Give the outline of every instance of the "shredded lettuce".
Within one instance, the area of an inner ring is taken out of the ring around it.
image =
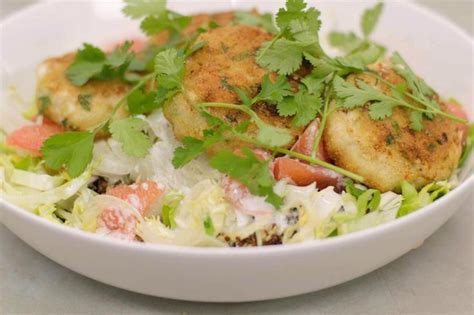
[[[399,195],[392,192],[387,192],[380,195],[379,204],[376,210],[367,214],[362,216],[358,216],[352,220],[348,220],[338,226],[338,230],[337,231],[339,235],[350,233],[362,230],[382,224],[396,219],[397,213],[401,205],[402,201],[402,197]]]
[[[73,196],[82,188],[86,186],[91,177],[92,169],[90,166],[85,172],[78,177],[71,180],[63,184],[62,185],[46,191],[27,191],[23,190],[18,186],[13,183],[8,181],[9,176],[7,175],[0,183],[0,197],[1,197],[13,203],[30,211],[32,211],[41,206],[48,206],[53,205],[61,201],[66,200]]]
[[[34,213],[43,218],[54,223],[62,224],[63,223],[58,217],[55,213],[57,210],[55,205],[42,205],[35,209]]]
[[[452,184],[447,181],[440,181],[429,184],[424,187],[418,193],[415,187],[408,182],[404,181],[401,186],[403,201],[397,216],[401,217],[413,212],[431,203],[442,196],[448,193],[452,188]]]

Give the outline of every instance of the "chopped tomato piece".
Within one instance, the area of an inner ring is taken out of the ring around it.
[[[111,207],[103,210],[98,219],[97,224],[97,228],[96,233],[107,235],[116,238],[126,240],[134,240],[136,235],[136,226],[137,220],[133,214],[125,212],[118,208]]]
[[[320,122],[319,118],[317,118],[306,128],[304,132],[299,138],[292,148],[293,151],[301,153],[306,155],[311,156],[315,140],[317,136],[319,130]],[[327,155],[325,151],[323,143],[321,138],[316,155],[317,158],[326,161],[328,160]]]
[[[48,120],[44,120],[42,125],[27,125],[20,128],[14,131],[7,136],[6,142],[7,144],[27,151],[33,155],[37,156],[41,155],[40,150],[44,142],[50,137],[56,134],[58,134],[64,131],[64,128]]]
[[[323,189],[329,186],[333,186],[337,189],[340,189],[342,185],[342,181],[343,177],[337,173],[319,166],[314,166],[306,164],[296,159],[286,157],[276,158],[274,165],[274,176],[276,180],[287,179],[291,180],[292,183],[299,186],[305,186],[315,182],[319,189]]]
[[[139,211],[143,216],[147,212],[152,205],[156,202],[163,192],[163,188],[159,184],[154,181],[150,180],[130,185],[119,185],[115,187],[111,188],[107,190],[106,194],[119,198],[129,203]]]
[[[271,215],[273,210],[273,206],[267,203],[263,197],[256,196],[252,195],[246,186],[236,181],[229,177],[224,178],[224,189],[226,198],[236,209],[238,211],[243,214],[256,216]]]
[[[446,104],[448,112],[460,118],[468,120],[468,116],[460,104],[453,102],[451,102]],[[459,123],[458,126],[458,130],[463,133],[462,134],[462,142],[464,143],[467,137],[469,126],[466,124]]]

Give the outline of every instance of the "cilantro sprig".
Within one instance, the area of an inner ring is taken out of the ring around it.
[[[210,165],[222,173],[226,174],[245,185],[253,195],[266,197],[266,201],[278,208],[282,205],[283,199],[274,192],[273,188],[276,182],[269,169],[270,160],[260,160],[249,148],[243,148],[242,150],[243,156],[235,154],[227,150],[223,150],[219,152],[210,159]]]
[[[254,26],[261,27],[270,33],[274,34],[278,33],[278,29],[275,26],[273,19],[273,15],[269,13],[259,15],[252,12],[237,11],[235,14],[235,19],[236,23]]]
[[[109,80],[117,78],[123,79],[129,65],[134,57],[134,53],[129,51],[133,42],[128,41],[116,48],[112,53],[108,55],[99,48],[87,43],[76,53],[74,61],[71,64],[67,69],[65,73],[70,82],[77,86],[82,86],[92,79],[101,80]]]
[[[46,165],[55,170],[65,168],[71,177],[78,177],[92,160],[93,142],[97,133],[103,130],[109,130],[113,138],[122,144],[122,148],[125,153],[134,157],[143,157],[147,155],[152,145],[152,139],[144,132],[147,126],[145,121],[136,117],[130,117],[119,120],[115,120],[115,115],[122,106],[127,104],[131,114],[139,114],[149,112],[159,107],[166,101],[174,96],[182,87],[182,80],[184,73],[184,59],[181,54],[174,49],[168,49],[156,55],[154,72],[144,76],[115,106],[107,119],[91,130],[78,132],[74,131],[52,136],[45,141],[41,149]],[[156,91],[151,91],[148,95],[144,88],[153,80],[157,80],[159,85]]]
[[[126,5],[121,12],[133,19],[142,19],[140,27],[145,34],[152,35],[165,31],[170,31],[170,38],[176,38],[179,34],[191,21],[191,17],[181,15],[175,12],[166,9],[167,1],[165,0],[125,0]]]
[[[347,60],[358,61],[365,65],[373,63],[383,57],[386,51],[386,48],[380,44],[374,42],[370,40],[370,36],[373,32],[383,11],[384,5],[381,1],[373,7],[365,10],[360,21],[360,30],[362,34],[362,38],[357,35],[353,32],[340,32],[334,31],[329,34],[329,41],[330,45],[342,51],[346,54],[345,59]]]
[[[337,97],[342,107],[348,109],[355,109],[353,108],[368,106],[369,116],[375,120],[380,120],[391,116],[395,107],[403,107],[410,111],[411,128],[416,131],[421,131],[423,127],[422,121],[423,115],[441,115],[459,122],[466,123],[463,119],[444,112],[407,92],[404,85],[396,86],[384,80],[391,90],[391,94],[385,94],[380,90],[368,84],[361,80],[358,80],[355,85],[346,81],[340,77],[337,76],[332,83]],[[408,102],[406,96],[417,99],[420,104],[425,106],[414,105]]]

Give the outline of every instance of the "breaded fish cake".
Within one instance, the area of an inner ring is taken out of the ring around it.
[[[233,11],[228,12],[223,12],[212,14],[199,14],[192,16],[191,21],[187,27],[182,30],[181,35],[186,37],[193,36],[200,27],[207,27],[210,22],[215,22],[220,26],[224,26],[229,24],[235,19],[235,15]],[[169,32],[165,31],[158,34],[150,38],[150,44],[155,45],[162,45],[167,43],[169,39]]]
[[[131,86],[128,84],[119,80],[102,81],[94,80],[87,83],[83,86],[76,86],[72,84],[66,76],[65,72],[68,67],[73,61],[75,56],[73,52],[60,57],[52,58],[46,60],[40,64],[37,70],[37,86],[36,90],[37,100],[37,106],[44,115],[56,123],[61,124],[76,130],[86,130],[97,125],[101,122],[107,119],[113,108],[126,93],[130,90]],[[117,117],[125,117],[128,113],[127,112],[124,105],[117,113]]]
[[[378,189],[383,192],[390,191],[399,191],[400,184],[404,179],[418,188],[434,181],[447,179],[457,167],[462,150],[462,132],[457,128],[458,124],[451,120],[438,115],[431,121],[427,119],[423,120],[424,130],[417,132],[410,129],[409,112],[401,108],[396,108],[391,117],[378,121],[370,119],[367,108],[359,108],[354,110],[338,110],[329,116],[324,134],[324,141],[328,155],[337,165],[365,177],[365,183],[370,187]],[[348,76],[349,81],[361,80],[389,94],[387,86],[366,74]],[[400,83],[404,80],[391,70],[384,69],[379,66],[380,73],[387,80],[393,83]],[[445,111],[445,105],[439,102],[441,108]]]
[[[176,96],[173,101],[165,105],[164,110],[165,116],[173,126],[176,137],[180,139],[186,136],[190,136],[198,138],[202,137],[202,131],[209,128],[207,122],[195,108],[197,104],[204,102],[220,102],[236,104],[241,104],[240,100],[232,87],[237,87],[247,92],[248,95],[253,96],[257,94],[260,88],[263,76],[268,73],[256,63],[255,54],[264,42],[271,40],[272,35],[260,28],[244,25],[229,25],[214,29],[200,35],[196,42],[206,41],[206,45],[187,60],[184,84],[184,91]],[[292,127],[290,118],[278,116],[275,106],[259,103],[252,107],[258,115],[265,121],[275,126],[289,129],[293,136],[299,135],[303,129]],[[221,108],[213,108],[208,110],[214,115],[234,126],[249,118],[247,114],[240,111]],[[227,148],[241,147],[240,142],[226,144]],[[256,126],[250,125],[249,132],[256,132]]]

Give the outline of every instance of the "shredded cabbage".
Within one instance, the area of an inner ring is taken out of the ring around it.
[[[66,200],[73,196],[82,188],[87,185],[88,182],[91,177],[92,169],[90,166],[85,172],[78,177],[71,180],[59,186],[47,191],[31,190],[25,190],[9,181],[8,179],[8,175],[4,176],[4,179],[0,181],[0,197],[1,197],[13,203],[30,211],[32,211],[41,206],[50,206],[62,201]]]

